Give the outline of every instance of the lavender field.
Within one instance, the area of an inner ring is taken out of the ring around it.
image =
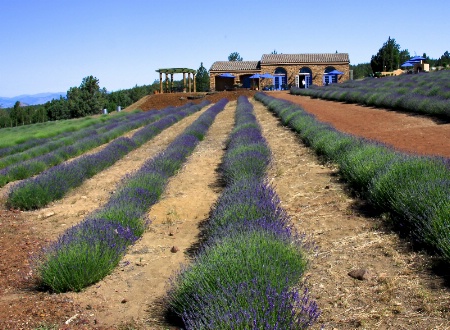
[[[159,287],[157,296],[163,293],[166,311],[177,316],[165,321],[151,307],[137,315],[141,318],[159,319],[159,329],[221,329],[231,326],[244,329],[319,329],[323,323],[345,329],[353,328],[351,319],[338,321],[339,308],[349,311],[357,295],[348,285],[348,276],[341,279],[350,291],[346,306],[331,302],[335,296],[318,293],[339,285],[330,268],[321,271],[321,259],[332,254],[323,249],[327,244],[319,238],[327,236],[326,226],[319,226],[309,212],[316,200],[318,210],[340,203],[350,191],[362,202],[368,202],[407,241],[433,258],[449,264],[450,163],[448,159],[433,157],[412,157],[378,144],[340,132],[316,119],[294,104],[260,93],[253,101],[243,97],[236,102],[221,101],[210,107],[168,109],[179,118],[155,131],[151,127],[166,119],[160,119],[135,132],[131,138],[119,137],[106,145],[105,152],[119,155],[118,160],[130,154],[147,159],[140,166],[106,188],[110,191],[98,206],[82,217],[73,217],[70,227],[52,238],[43,250],[35,251],[32,266],[37,286],[45,291],[94,305],[98,300],[95,292],[109,292],[112,298],[108,308],[115,309],[116,294],[134,293],[118,301],[132,311],[140,295],[151,301],[154,297],[151,278],[163,268],[178,269],[165,279],[167,287]],[[71,206],[89,198],[74,201],[75,183],[79,183],[84,194],[88,195],[84,177],[90,177],[94,185],[117,160],[102,165],[103,156],[92,154],[92,161],[87,155],[62,166],[73,166],[57,172],[58,165],[53,167],[53,177],[43,175],[40,180],[49,182],[47,186],[34,179],[13,184],[9,196],[9,207],[34,210],[49,203],[21,204],[25,201],[36,201],[44,190],[50,192],[64,190],[44,211],[30,211],[28,215],[49,214],[49,210],[60,210],[53,220],[44,218],[37,226],[69,223],[64,214]],[[194,212],[179,215],[171,207],[155,218],[154,206],[169,200],[188,209],[190,203],[197,207],[207,196],[194,189],[194,183],[208,176],[202,170],[216,173],[206,186],[218,196],[203,219],[191,219],[197,230],[182,231]],[[141,147],[160,137],[167,129],[200,112],[198,119],[181,131],[173,131],[173,137],[159,153]],[[338,180],[320,174],[307,182],[301,178],[308,176],[311,168],[325,169],[325,165],[311,165],[312,159],[332,168],[331,173],[350,189],[338,188]],[[390,314],[372,322],[373,315],[354,314],[353,318],[357,318],[372,326],[378,322],[398,325],[405,322]],[[212,144],[225,115],[234,124],[224,134],[224,147]],[[376,273],[375,280],[352,285],[357,289],[375,287],[386,295],[380,275]],[[448,319],[448,312],[441,308],[433,312],[424,312],[423,319],[434,317],[438,323]],[[223,155],[210,168],[197,161],[221,150]],[[278,150],[284,142],[272,142],[286,135],[292,136],[292,143],[280,158]],[[407,307],[401,311],[394,299],[384,298],[387,306],[408,315],[415,312]],[[317,196],[296,205],[292,200],[314,192]],[[299,164],[307,159],[300,169],[295,162],[288,167],[281,167],[280,163],[293,158]],[[126,289],[114,281],[128,274],[136,274],[126,280]],[[191,184],[176,180],[185,172],[190,172]],[[330,194],[336,189],[341,194],[323,201],[322,194]],[[82,171],[93,172],[69,179],[66,175]],[[346,226],[338,213],[339,209],[332,209],[341,226]],[[12,204],[20,189],[24,191],[18,204]],[[310,147],[311,154],[297,148],[294,144]],[[375,260],[369,253],[356,261]],[[190,199],[183,200],[189,187],[193,188]],[[184,266],[173,265],[184,254]],[[385,263],[385,273],[396,269]],[[94,312],[107,318],[107,314],[94,308]],[[311,232],[320,234],[311,241]],[[269,122],[273,121],[271,129],[264,128]],[[144,321],[136,328],[147,328]],[[442,293],[444,303],[450,296]],[[41,190],[32,190],[30,182]],[[175,192],[169,193],[170,181]],[[321,280],[315,278],[314,273],[320,274]],[[153,245],[146,236],[158,243]]]
[[[355,103],[368,106],[378,107],[440,117],[447,121],[450,119],[450,70],[444,70],[436,72],[413,74],[405,74],[397,76],[378,78],[366,78],[361,81],[347,81],[343,83],[329,85],[322,87],[312,86],[308,89],[292,88],[291,93],[297,95],[305,95],[313,97],[350,103]]]

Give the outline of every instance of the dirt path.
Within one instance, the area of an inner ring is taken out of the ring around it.
[[[71,191],[63,198],[52,203],[47,207],[39,210],[27,212],[23,212],[27,217],[34,218],[40,223],[38,229],[43,234],[50,240],[57,236],[67,228],[72,226],[83,220],[84,217],[107,202],[117,183],[127,174],[141,167],[144,162],[164,149],[174,140],[176,136],[199,117],[204,110],[195,113],[168,128],[136,150],[134,150],[110,167],[87,180],[80,186]],[[107,145],[103,145],[95,150],[99,150]],[[124,136],[131,136],[131,132]]]
[[[162,199],[150,209],[149,215],[152,219],[152,225],[139,242],[135,244],[122,261],[120,267],[102,281],[79,294],[69,294],[76,302],[93,308],[93,313],[98,325],[111,326],[125,324],[144,327],[147,329],[168,328],[164,321],[161,301],[167,290],[167,280],[187,259],[185,251],[196,242],[199,222],[206,219],[213,204],[218,197],[217,176],[216,170],[221,161],[225,141],[234,122],[234,110],[237,102],[230,102],[217,117],[205,138],[198,146],[181,171],[171,179]],[[174,246],[179,250],[175,253],[171,252]]]
[[[305,96],[298,96],[292,95],[285,91],[280,92],[270,92],[269,95],[279,98],[288,100],[300,105],[308,112],[315,115],[320,121],[329,123],[339,130],[345,132],[383,142],[405,152],[427,155],[437,155],[446,157],[450,157],[450,123],[443,123],[430,117],[423,116],[367,107],[356,105],[310,98]]]
[[[274,156],[274,162],[269,175],[284,206],[288,211],[298,230],[312,236],[319,249],[317,257],[313,259],[307,277],[311,292],[323,313],[320,321],[324,323],[327,329],[450,329],[450,290],[443,286],[442,279],[432,274],[429,261],[425,256],[409,251],[406,243],[399,240],[397,235],[383,229],[382,220],[374,215],[357,200],[349,197],[343,184],[339,182],[335,168],[318,164],[318,160],[289,129],[280,126],[279,121],[273,116],[259,103],[253,102],[257,116]],[[348,276],[349,271],[365,269],[368,273],[367,279],[361,281]]]
[[[116,185],[123,176],[139,168],[145,161],[165,148],[175,137],[200,116],[204,109],[184,119],[165,130],[153,139],[138,149],[133,151],[109,168],[96,175],[68,194],[62,199],[52,203],[46,208],[29,212],[11,212],[3,209],[0,215],[0,328],[17,329],[42,317],[42,321],[51,323],[53,319],[57,320],[66,319],[76,314],[79,320],[86,315],[95,317],[95,313],[86,310],[86,305],[82,305],[81,309],[70,294],[56,296],[29,290],[29,256],[38,251],[46,244],[54,240],[68,228],[82,221],[86,215],[107,202]],[[0,190],[0,196],[5,196],[9,187],[5,187]]]

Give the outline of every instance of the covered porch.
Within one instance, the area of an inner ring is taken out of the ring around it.
[[[173,84],[173,75],[179,73],[183,73],[183,92],[187,92],[191,93],[193,84],[193,92],[196,93],[196,85],[195,78],[196,70],[191,69],[187,68],[166,68],[164,69],[157,69],[156,72],[159,72],[160,80],[160,93],[170,93],[174,91]],[[188,89],[186,86],[186,75],[187,73],[188,85]],[[165,79],[163,84],[163,74],[165,74]],[[168,79],[170,74],[170,80]],[[192,74],[192,79],[191,77]]]

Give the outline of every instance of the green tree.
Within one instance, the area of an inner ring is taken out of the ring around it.
[[[398,69],[402,63],[401,60],[400,53],[401,53],[399,44],[397,44],[394,38],[388,38],[388,39],[379,50],[377,54],[372,56],[370,64],[373,72],[388,71],[392,71]],[[402,59],[408,55],[406,60],[409,59],[409,52],[405,49],[402,53]]]
[[[231,61],[243,61],[243,59],[238,52],[234,52],[232,53],[228,56],[228,60]]]
[[[205,67],[203,66],[203,62],[201,62],[201,64],[198,70],[197,71],[195,79],[196,79],[196,87],[197,91],[201,92],[205,92],[209,90],[210,84],[210,79],[209,74]]]
[[[4,109],[0,109],[0,128],[3,128],[12,126],[12,124],[10,116],[8,111]]]
[[[77,118],[95,114],[99,114],[106,103],[106,89],[101,89],[99,85],[99,80],[91,75],[87,77],[83,78],[81,85],[78,87],[71,87],[67,93],[68,107],[71,118]]]
[[[33,123],[35,123],[44,122],[48,120],[47,116],[47,112],[45,106],[38,106],[38,107],[34,109],[31,119]]]
[[[66,99],[61,96],[60,95],[60,99],[54,99],[44,105],[46,112],[46,116],[47,116],[49,120],[56,120],[69,119],[71,118],[70,113],[68,107],[68,103],[67,99]]]
[[[445,51],[443,55],[436,61],[436,65],[439,66],[448,67],[450,64],[450,55],[448,51]]]
[[[21,107],[20,102],[21,101],[16,101],[13,107],[10,112],[10,116],[12,123],[12,125],[17,126],[21,124],[22,125],[24,125],[25,121],[25,112],[23,108]]]
[[[361,64],[354,65],[350,65],[350,70],[353,70],[353,79],[359,79],[371,76],[373,72],[372,73],[372,69],[370,63],[359,63]]]
[[[401,50],[399,54],[400,65],[404,63],[409,60],[411,56],[410,55],[409,51],[407,50]]]

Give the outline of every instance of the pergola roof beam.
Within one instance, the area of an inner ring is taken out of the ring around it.
[[[191,73],[195,75],[196,74],[196,70],[187,68],[162,68],[164,69],[159,69],[155,70],[156,72],[163,73],[171,74],[180,73]]]

